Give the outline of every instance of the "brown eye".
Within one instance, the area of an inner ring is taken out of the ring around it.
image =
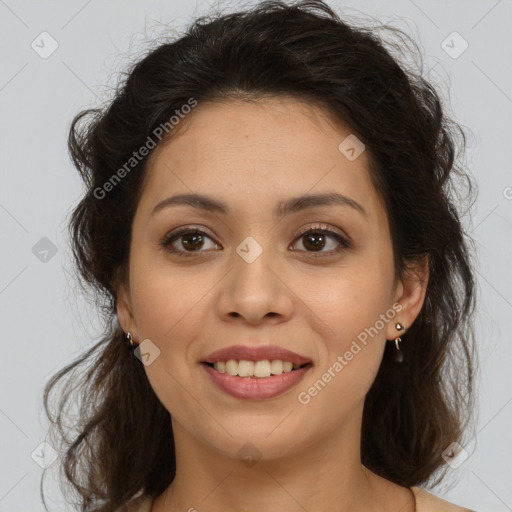
[[[204,235],[200,233],[188,233],[180,236],[182,239],[181,243],[184,249],[195,251],[200,249],[204,244]]]
[[[314,231],[302,236],[303,242],[303,246],[308,250],[317,251],[321,251],[325,247],[326,243],[326,238],[329,236],[322,232]]]
[[[165,237],[161,244],[164,248],[170,252],[175,253],[181,256],[189,256],[187,253],[202,252],[201,250],[205,245],[207,239],[212,241],[211,237],[204,232],[198,229],[189,229],[191,228],[171,234]]]
[[[297,241],[301,241],[305,252],[312,253],[316,253],[330,255],[340,252],[351,247],[350,246],[349,242],[339,234],[335,232],[322,227],[311,227],[299,234]],[[334,242],[329,243],[329,239],[334,240]],[[327,250],[322,250],[327,247]]]

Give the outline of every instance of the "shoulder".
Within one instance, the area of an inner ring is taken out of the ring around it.
[[[151,512],[151,507],[153,503],[153,499],[151,496],[141,495],[141,496],[134,498],[120,508],[115,511],[118,512]]]
[[[463,507],[458,506],[440,498],[429,492],[419,487],[412,487],[411,489],[415,495],[417,507],[417,512],[475,512]]]

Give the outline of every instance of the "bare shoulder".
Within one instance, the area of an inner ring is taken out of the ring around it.
[[[417,508],[417,512],[476,512],[469,509],[455,505],[419,487],[412,487],[416,500]]]

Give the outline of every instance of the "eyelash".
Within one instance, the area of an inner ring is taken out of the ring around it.
[[[306,235],[312,233],[317,233],[331,236],[336,239],[340,246],[336,249],[324,252],[316,253],[312,251],[298,251],[308,253],[312,258],[326,257],[343,252],[351,248],[351,243],[349,242],[339,234],[331,230],[330,231],[326,225],[319,225],[315,226],[311,226],[299,233],[294,241],[295,242]],[[206,232],[198,228],[186,228],[178,232],[166,235],[160,244],[165,250],[181,257],[189,257],[196,256],[196,253],[205,252],[200,250],[196,251],[183,251],[172,248],[171,243],[182,236],[189,234],[200,234],[212,239]]]

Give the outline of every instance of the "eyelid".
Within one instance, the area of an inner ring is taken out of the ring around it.
[[[323,231],[335,234],[346,240],[348,242],[352,242],[350,238],[347,234],[328,224],[322,223],[314,223],[300,228],[296,238],[308,232],[317,230],[319,231]]]

